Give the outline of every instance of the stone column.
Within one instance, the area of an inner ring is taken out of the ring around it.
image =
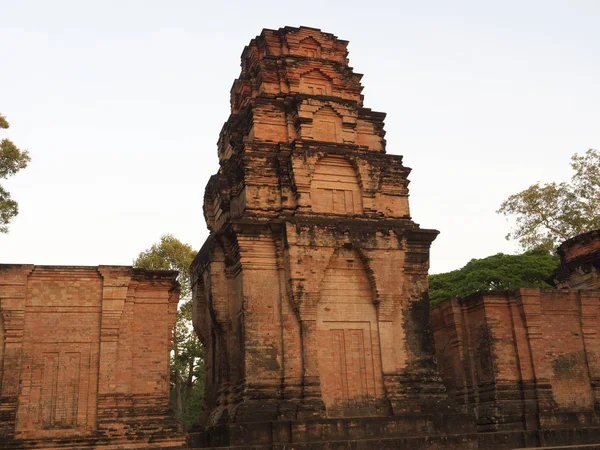
[[[539,427],[537,396],[534,373],[534,369],[528,337],[528,332],[524,322],[524,317],[521,310],[521,303],[518,299],[518,293],[516,297],[512,295],[509,296],[509,306],[512,318],[513,334],[517,356],[517,365],[520,376],[523,419],[527,430],[538,429]]]
[[[469,369],[469,361],[465,353],[465,325],[463,321],[463,307],[457,298],[453,298],[445,301],[430,311],[430,320],[435,338],[438,366],[445,383],[449,387],[449,392],[464,411],[468,411],[468,380],[467,373]]]
[[[579,291],[579,293],[582,335],[591,384],[595,410],[600,410],[600,358],[597,356],[600,355],[600,340],[598,336],[598,325],[600,322],[600,298],[598,292],[590,291]]]
[[[403,326],[406,336],[407,366],[396,376],[398,392],[390,392],[390,398],[394,413],[407,412],[430,412],[439,411],[443,402],[446,407],[447,395],[435,362],[433,337],[429,325],[429,306],[427,273],[429,266],[429,247],[439,232],[432,230],[418,230],[405,233],[405,243],[406,247],[402,306]],[[393,385],[389,380],[387,384]]]
[[[119,414],[116,393],[118,389],[118,380],[117,376],[118,364],[118,347],[120,323],[128,293],[129,284],[131,279],[130,274],[122,268],[115,268],[108,266],[99,266],[98,270],[103,279],[99,361],[98,394],[98,420],[99,428],[102,428],[102,422],[109,422],[117,420]]]
[[[521,307],[522,315],[530,350],[533,372],[534,387],[538,406],[538,411],[550,411],[555,407],[552,392],[552,388],[550,383],[551,373],[551,369],[549,361],[546,355],[546,350],[542,334],[542,320],[540,298],[540,289],[526,289],[524,288],[519,290],[519,295],[517,299],[517,304]]]
[[[212,313],[209,320],[213,321],[213,332],[210,338],[211,352],[212,352],[210,364],[215,364],[211,369],[214,378],[209,381],[214,387],[208,406],[213,409],[209,412],[210,423],[227,422],[234,402],[232,393],[233,389],[230,377],[230,361],[239,355],[230,355],[227,343],[230,325],[233,319],[230,315],[230,303],[236,294],[229,291],[229,286],[225,268],[225,257],[221,248],[218,244],[214,249],[213,259],[203,275],[205,288],[205,294],[208,300],[209,308]]]
[[[4,344],[3,358],[0,362],[0,440],[8,440],[14,436],[16,423],[16,416],[23,349],[24,320],[27,285],[27,279],[33,270],[34,266],[12,266],[8,265],[0,268],[0,319],[2,323],[4,343],[0,342],[0,346]]]
[[[306,293],[304,298],[305,303],[301,309],[301,333],[303,364],[302,399],[297,418],[302,419],[322,417],[325,415],[325,407],[322,398],[318,361],[318,350],[316,316],[316,305],[318,300],[319,294],[315,293],[310,294]]]
[[[244,363],[244,385],[242,391],[242,404],[237,407],[235,414],[237,421],[275,420],[278,416],[278,408],[281,397],[282,366],[281,327],[279,310],[281,295],[275,245],[270,230],[262,228],[240,227],[237,237],[242,267],[242,282],[244,345],[243,359]]]
[[[296,419],[303,388],[302,381],[302,358],[301,325],[298,314],[293,308],[291,300],[292,296],[291,287],[288,281],[290,276],[289,263],[289,255],[284,245],[284,241],[279,234],[275,241],[279,278],[279,288],[281,295],[279,302],[279,312],[281,323],[280,337],[282,352],[282,396],[279,408],[279,417],[283,419]],[[280,234],[281,229],[277,230]]]

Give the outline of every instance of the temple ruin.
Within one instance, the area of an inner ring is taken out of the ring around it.
[[[420,228],[409,213],[408,174],[401,156],[386,154],[384,115],[364,107],[360,77],[348,64],[347,42],[317,29],[287,27],[277,30],[265,30],[242,51],[241,72],[231,88],[231,113],[218,139],[219,170],[209,181],[204,194],[204,213],[210,235],[192,265],[194,327],[206,350],[206,391],[204,415],[187,440],[191,448],[338,449],[507,449],[596,442],[600,425],[598,394],[600,379],[596,361],[600,292],[596,283],[590,291],[525,289],[515,293],[484,293],[474,299],[450,299],[432,311],[435,346],[429,320],[428,284],[429,248],[438,231]],[[557,288],[571,283],[591,287],[599,272],[581,272],[575,257],[584,251],[577,243],[562,248],[563,268],[557,275]]]
[[[313,28],[285,28],[277,31],[265,30],[243,50],[241,73],[231,89],[231,114],[221,132],[218,143],[220,171],[209,180],[204,197],[204,213],[211,234],[193,264],[194,326],[206,348],[206,393],[205,438],[237,442],[229,427],[247,422],[336,418],[379,417],[436,411],[446,396],[434,363],[433,341],[428,329],[427,276],[430,244],[439,232],[421,228],[410,217],[408,198],[408,168],[403,165],[401,156],[385,154],[384,114],[364,108],[360,76],[348,64],[347,42]]]
[[[240,75],[231,88],[231,113],[218,138],[219,172],[210,178],[204,194],[204,212],[210,235],[192,265],[193,325],[205,348],[205,401],[200,420],[187,437],[188,449],[307,450],[336,449],[377,450],[505,450],[523,448],[599,449],[600,437],[600,229],[575,237],[559,246],[561,265],[550,281],[555,288],[479,293],[463,299],[448,299],[430,311],[428,292],[429,247],[439,232],[422,228],[411,218],[408,200],[408,169],[400,156],[386,154],[384,115],[364,107],[360,77],[348,64],[347,42],[314,28],[266,29],[243,50]],[[179,294],[177,272],[145,270],[119,266],[78,267],[0,264],[0,449],[174,449],[186,446],[169,408],[169,353]]]
[[[562,262],[552,279],[555,289],[523,288],[516,291],[496,291],[480,292],[465,298],[448,299],[431,310],[431,326],[434,332],[438,364],[449,396],[463,411],[473,411],[480,436],[520,433],[522,443],[535,447],[544,445],[595,444],[600,443],[600,340],[598,333],[600,326],[600,230],[594,230],[566,241],[557,249]]]
[[[185,439],[169,410],[169,351],[171,347],[171,331],[179,298],[179,286],[176,281],[177,271],[149,271],[120,266],[83,267],[79,266],[45,266],[0,264],[0,449],[80,449],[84,448],[113,449],[167,449],[182,448]]]

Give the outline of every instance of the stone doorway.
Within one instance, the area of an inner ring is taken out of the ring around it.
[[[382,408],[383,390],[379,337],[376,310],[372,300],[372,288],[363,263],[354,250],[340,249],[335,252],[325,273],[317,315],[317,333],[319,353],[318,359],[322,393],[328,416],[333,417],[344,417],[385,414],[387,410]]]

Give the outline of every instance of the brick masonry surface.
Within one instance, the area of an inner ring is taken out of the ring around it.
[[[599,426],[600,394],[600,276],[600,230],[594,230],[564,242],[558,249],[561,260],[560,267],[551,278],[557,289],[520,289],[514,292],[503,291],[478,293],[466,298],[449,299],[431,310],[431,325],[434,332],[438,365],[450,397],[465,411],[473,411],[477,418],[477,426],[480,433],[520,429],[539,430],[539,440],[558,441],[562,444],[600,442]],[[570,430],[568,437],[561,436],[557,430]]]
[[[207,426],[261,420],[383,416],[403,412],[425,412],[444,392],[433,363],[433,345],[425,329],[427,311],[426,288],[430,245],[438,231],[422,229],[410,219],[408,201],[408,172],[400,156],[386,154],[383,124],[384,115],[364,107],[359,75],[348,65],[347,42],[315,29],[303,27],[263,31],[242,53],[242,70],[231,91],[231,114],[224,126],[217,144],[221,170],[209,180],[204,199],[204,213],[211,234],[193,264],[194,325],[206,348],[206,408],[202,423]]]
[[[127,448],[153,448],[181,446],[182,437],[170,416],[168,408],[169,388],[169,355],[171,336],[179,294],[176,272],[144,270],[112,266],[86,267],[59,266],[10,265],[2,264],[0,271],[0,448],[55,448],[71,448],[113,446],[119,443]]]
[[[524,420],[533,422],[528,426],[557,426],[562,419],[556,414],[565,412],[578,413],[582,417],[596,412],[600,404],[600,368],[597,356],[600,352],[598,333],[600,322],[600,290],[521,289],[516,292],[495,292],[478,294],[464,299],[448,300],[432,310],[431,321],[435,336],[438,364],[449,393],[460,404],[477,411],[478,425],[481,430],[495,430],[512,429]]]
[[[561,265],[554,275],[554,284],[558,287],[576,289],[600,289],[600,230],[592,230],[592,231],[579,235],[562,243],[559,247],[557,251],[561,258]]]
[[[595,364],[597,293],[522,291],[516,294],[493,293],[479,301],[451,300],[433,311],[437,352],[429,322],[428,286],[429,248],[438,231],[420,228],[411,218],[408,199],[408,174],[401,156],[386,154],[384,115],[363,106],[361,78],[349,65],[347,42],[318,29],[285,27],[278,30],[265,30],[245,47],[241,59],[241,72],[231,88],[231,113],[220,133],[217,150],[221,169],[207,183],[204,198],[204,213],[210,235],[192,265],[194,327],[205,347],[205,406],[196,429],[188,435],[188,444],[195,448],[311,449],[324,448],[388,449],[507,449],[548,444],[587,443],[598,435]]]
[[[205,400],[200,420],[186,438],[189,448],[234,448],[238,450],[397,449],[424,450],[492,450],[594,444],[600,442],[600,339],[600,231],[596,230],[566,241],[558,250],[563,263],[551,279],[557,289],[480,293],[464,299],[449,299],[430,311],[428,297],[429,247],[439,232],[421,228],[411,218],[408,199],[408,169],[400,156],[386,154],[384,115],[363,106],[361,76],[349,67],[347,42],[315,28],[264,30],[243,50],[241,72],[231,88],[231,112],[218,139],[219,170],[208,182],[204,197],[204,215],[211,234],[192,264],[193,326],[205,348]],[[148,271],[122,267],[59,267],[0,264],[0,448],[75,449],[162,449],[183,447],[183,439],[168,411],[170,337],[179,295],[175,272]]]

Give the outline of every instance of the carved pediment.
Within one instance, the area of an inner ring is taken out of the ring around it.
[[[299,51],[301,55],[313,58],[321,58],[321,53],[322,47],[320,43],[315,39],[311,36],[310,36],[300,41],[299,47]]]
[[[320,141],[324,141],[338,143],[342,142],[342,117],[334,108],[329,105],[326,105],[314,113],[312,123],[312,139]]]
[[[337,156],[327,156],[319,161],[316,166],[311,181],[311,195],[312,211],[317,212],[344,214],[362,214],[363,212],[361,188],[354,167],[345,158]]]
[[[323,95],[332,96],[332,79],[318,69],[314,69],[306,73],[301,76],[299,88],[301,93],[311,95]]]

